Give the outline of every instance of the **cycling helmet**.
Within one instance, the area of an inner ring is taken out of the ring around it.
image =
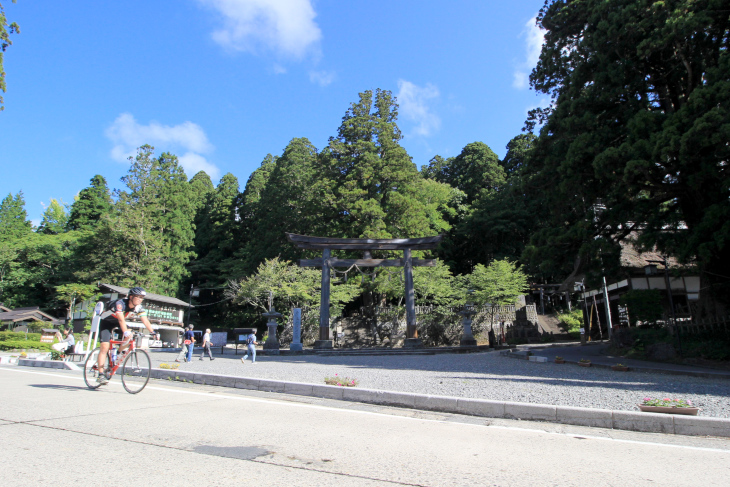
[[[139,287],[134,287],[129,290],[129,295],[131,295],[146,296],[146,292],[143,288]]]

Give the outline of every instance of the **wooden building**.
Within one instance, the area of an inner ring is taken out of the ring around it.
[[[12,309],[0,305],[0,329],[10,329],[14,331],[28,331],[28,325],[35,323],[49,323],[54,327],[60,327],[65,321],[54,317],[40,310],[39,307],[28,307]]]
[[[149,342],[148,347],[178,347],[183,330],[185,315],[190,306],[188,303],[173,297],[149,293],[145,297],[143,307],[147,310],[148,318],[154,328],[161,336],[161,340]],[[103,294],[100,301],[107,303],[128,296],[129,288],[108,284],[99,283],[99,289]],[[82,303],[74,308],[73,316],[75,325],[79,323],[82,328],[85,324],[85,320],[90,317],[97,301],[88,300]],[[133,329],[144,329],[142,322],[131,320],[127,325]]]
[[[691,267],[682,265],[672,257],[666,258],[656,251],[642,252],[637,249],[630,238],[621,242],[621,251],[620,258],[622,277],[606,280],[606,287],[610,305],[612,326],[620,325],[620,316],[624,315],[624,310],[620,310],[618,303],[621,296],[631,290],[658,290],[668,317],[672,316],[668,288],[671,293],[674,315],[678,318],[690,318],[694,304],[699,301],[701,285],[699,274]],[[607,319],[605,311],[603,286],[592,288],[582,288],[580,283],[584,282],[585,274],[580,269],[580,263],[577,261],[575,270],[560,286],[557,293],[578,293],[581,303],[595,304],[600,316],[601,323],[606,325]]]

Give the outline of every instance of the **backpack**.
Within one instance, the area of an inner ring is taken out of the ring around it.
[[[246,343],[247,346],[253,344],[254,339],[249,335],[247,338]]]

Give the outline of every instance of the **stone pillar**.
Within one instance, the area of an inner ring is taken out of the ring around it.
[[[290,345],[290,351],[303,351],[303,346],[301,342],[301,308],[293,308],[293,339]]]
[[[319,338],[314,345],[314,349],[324,349],[333,348],[333,341],[330,336],[329,314],[330,296],[330,271],[329,260],[331,256],[331,249],[323,249],[323,256],[321,286],[320,314],[319,333]]]
[[[272,306],[269,312],[262,314],[267,320],[268,337],[263,346],[264,351],[269,355],[278,355],[280,345],[276,333],[278,324],[276,320],[282,316],[280,313],[276,312],[273,306]]]
[[[463,331],[463,335],[460,341],[460,347],[477,347],[477,342],[473,336],[473,333],[471,325],[472,323],[472,316],[476,313],[470,305],[466,304],[463,310],[458,314],[462,315]]]
[[[405,294],[406,318],[406,338],[404,344],[404,348],[418,348],[423,346],[422,340],[418,338],[416,317],[415,308],[415,300],[413,280],[411,249],[405,249],[403,256],[404,272]]]

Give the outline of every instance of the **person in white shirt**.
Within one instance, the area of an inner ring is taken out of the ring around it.
[[[201,353],[200,360],[202,361],[206,351],[209,356],[210,360],[214,360],[211,351],[211,344],[210,340],[211,334],[211,330],[206,328],[203,338],[203,345],[202,343],[203,350]]]
[[[64,352],[69,353],[73,352],[75,344],[75,339],[72,330],[71,325],[65,329],[63,331],[65,338],[57,343],[52,345],[52,349],[59,352]]]

